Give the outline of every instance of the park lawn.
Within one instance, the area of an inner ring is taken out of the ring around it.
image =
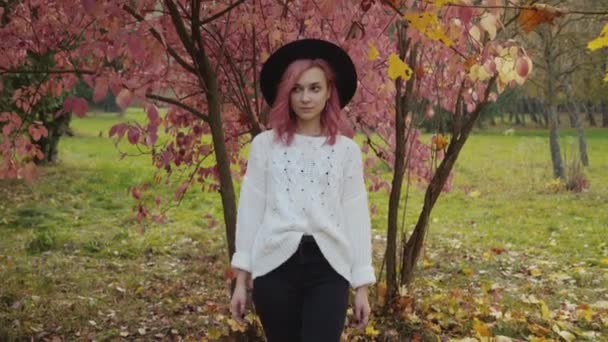
[[[72,121],[76,136],[61,140],[60,164],[42,168],[40,177],[32,187],[19,181],[3,181],[0,190],[0,340],[60,336],[70,339],[160,339],[179,336],[214,340],[236,328],[228,318],[228,292],[225,271],[229,265],[222,219],[219,194],[190,189],[178,207],[169,208],[167,223],[137,222],[130,187],[153,181],[155,173],[148,155],[122,158],[107,135],[110,125],[126,120],[142,121],[143,114],[134,109],[121,118],[103,113]],[[457,338],[499,335],[525,339],[535,336],[558,340],[571,333],[577,339],[608,339],[608,177],[608,130],[597,129],[588,131],[590,167],[585,171],[592,187],[581,193],[550,191],[551,176],[547,133],[539,130],[516,131],[512,136],[480,131],[469,139],[456,166],[452,191],[441,196],[433,212],[424,255],[415,282],[403,291],[403,306],[389,317],[377,315],[366,332],[345,331],[351,340],[357,334],[370,340],[376,336],[422,335],[423,339],[445,336]],[[382,191],[370,194],[370,202],[378,211],[373,219],[376,268],[381,266],[388,195]],[[421,204],[422,191],[412,184],[404,228],[411,231]],[[176,173],[169,187],[156,186],[143,197],[162,196],[162,207],[173,205],[170,200],[182,179]],[[562,147],[571,155],[574,132],[565,130]],[[137,150],[121,142],[119,150],[136,155]],[[372,290],[374,301],[383,299]]]

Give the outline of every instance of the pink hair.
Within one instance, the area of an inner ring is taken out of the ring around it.
[[[291,109],[290,100],[290,94],[292,89],[302,74],[309,69],[314,67],[318,67],[323,71],[325,75],[330,96],[327,102],[324,110],[321,114],[321,127],[326,129],[328,137],[327,141],[331,146],[335,143],[337,135],[341,133],[350,137],[353,135],[353,130],[342,117],[338,93],[335,83],[335,78],[334,73],[329,63],[322,59],[301,59],[293,62],[287,67],[278,86],[277,94],[274,103],[270,109],[269,126],[275,130],[275,140],[282,140],[287,146],[292,143],[294,134],[297,126],[296,116]]]

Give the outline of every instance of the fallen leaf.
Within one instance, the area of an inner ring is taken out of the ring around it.
[[[548,307],[544,301],[540,299],[539,303],[541,310],[541,315],[543,319],[548,320],[551,318],[551,313]]]
[[[473,323],[473,327],[477,334],[481,337],[488,337],[492,336],[492,335],[486,323],[480,321],[476,318],[475,318]]]
[[[379,335],[380,332],[374,328],[372,324],[368,324],[365,330],[365,334],[368,336],[374,337]]]

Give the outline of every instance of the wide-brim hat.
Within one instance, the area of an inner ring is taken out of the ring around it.
[[[276,97],[278,86],[285,71],[292,62],[299,59],[323,59],[329,63],[335,75],[335,84],[339,97],[340,107],[343,108],[353,98],[357,85],[357,76],[354,64],[345,50],[335,44],[324,40],[316,39],[303,39],[294,41],[282,46],[269,56],[262,68],[260,76],[261,91],[268,104],[272,106]]]

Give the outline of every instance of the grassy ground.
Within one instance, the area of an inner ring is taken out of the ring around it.
[[[128,188],[153,179],[154,171],[147,156],[122,158],[106,135],[110,126],[121,120],[142,118],[135,110],[120,119],[112,115],[99,115],[72,122],[77,136],[61,140],[60,164],[41,169],[43,174],[32,187],[17,181],[1,181],[0,188],[0,340],[63,337],[70,339],[112,340],[117,339],[216,339],[238,328],[227,317],[228,292],[224,274],[227,264],[223,226],[213,224],[207,214],[222,222],[218,195],[189,191],[179,207],[170,210],[167,224],[148,223],[143,228],[134,218],[134,202]],[[475,134],[466,145],[456,166],[453,190],[441,196],[432,215],[428,241],[416,282],[403,291],[402,301],[389,317],[376,317],[365,332],[345,331],[346,339],[380,339],[407,340],[411,336],[432,340],[439,336],[456,338],[504,335],[521,339],[608,339],[608,156],[608,130],[588,130],[590,167],[585,171],[592,187],[585,192],[551,191],[550,164],[546,132],[538,130],[517,131],[508,136],[488,131]],[[379,213],[373,218],[377,267],[380,266],[388,195],[383,191],[369,195]],[[420,207],[422,191],[412,185],[405,227],[411,230]],[[572,131],[565,131],[561,146],[571,154],[575,149]],[[154,190],[165,199],[172,197],[172,190]],[[375,301],[383,301],[381,289],[373,292]],[[138,152],[122,144],[119,149],[131,153]]]

